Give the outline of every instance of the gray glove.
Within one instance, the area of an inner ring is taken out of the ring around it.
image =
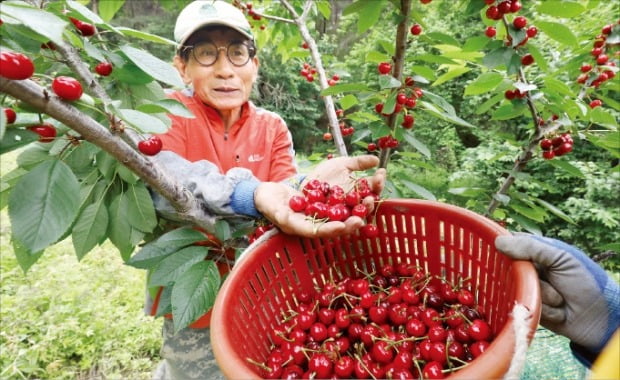
[[[617,283],[596,263],[575,247],[558,240],[527,234],[517,234],[513,236],[499,236],[495,242],[496,248],[514,259],[533,261],[539,274],[542,298],[542,306],[541,325],[559,334],[566,336],[574,343],[594,354],[599,353],[620,324],[620,289]]]

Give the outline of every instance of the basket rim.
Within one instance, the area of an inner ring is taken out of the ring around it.
[[[256,259],[252,255],[260,246],[270,240],[286,234],[273,229],[262,236],[249,246],[240,257],[218,292],[213,309],[210,335],[215,358],[223,374],[228,378],[258,379],[261,377],[249,368],[245,359],[237,355],[225,329],[215,327],[222,326],[227,322],[224,313],[226,309],[225,302],[231,295],[234,285],[245,280],[244,273],[244,268],[253,264]],[[485,378],[498,378],[503,376],[509,368],[510,361],[505,359],[512,357],[515,346],[515,336],[513,319],[510,313],[504,325],[498,333],[487,350],[475,360],[475,365],[469,365],[449,375],[448,379],[469,379],[479,377],[481,373],[485,373]],[[511,260],[513,264],[511,270],[515,282],[515,299],[530,311],[531,317],[527,322],[529,330],[528,343],[533,337],[540,319],[541,309],[541,296],[537,272],[533,264],[528,261]],[[475,218],[477,222],[482,223],[499,235],[511,235],[508,231],[493,221],[468,209],[442,202],[416,199],[389,198],[383,200],[384,204],[395,206],[402,205],[432,208],[439,208],[465,216]]]

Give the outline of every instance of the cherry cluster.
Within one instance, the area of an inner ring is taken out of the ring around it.
[[[255,365],[263,378],[309,378],[410,379],[414,378],[441,379],[466,365],[485,351],[494,337],[490,326],[476,305],[472,291],[463,285],[464,281],[454,284],[404,263],[382,265],[375,273],[329,281],[322,287],[297,294],[296,308],[288,311],[281,322],[271,333],[272,349],[263,363],[247,359]]]
[[[254,230],[253,232],[248,235],[249,243],[252,243],[267,232],[275,227],[272,223],[262,223],[264,224],[259,224]]]
[[[345,192],[343,188],[337,185],[331,186],[327,183],[314,179],[307,182],[302,189],[303,195],[298,195],[292,196],[289,200],[289,206],[293,211],[303,213],[317,223],[332,221],[344,221],[351,216],[356,216],[367,220],[372,217],[367,206],[362,202],[366,197],[370,196],[374,197],[375,201],[379,201],[379,195],[373,192],[365,178],[362,178],[355,181],[354,187],[348,192]],[[362,227],[360,232],[367,237],[372,238],[378,236],[378,228],[369,222]]]
[[[620,19],[615,26],[612,24],[605,25],[602,29],[600,34],[596,36],[593,43],[593,47],[590,52],[593,62],[584,62],[580,68],[581,73],[577,79],[577,83],[582,84],[585,86],[597,88],[605,82],[614,78],[617,70],[616,66],[617,64],[610,55],[609,49],[611,44],[607,43],[607,38],[613,33],[620,34]]]
[[[543,158],[549,160],[566,154],[572,151],[573,147],[573,141],[572,136],[568,133],[562,133],[561,135],[551,138],[545,138],[541,140],[539,144],[542,150],[543,150],[542,154]]]

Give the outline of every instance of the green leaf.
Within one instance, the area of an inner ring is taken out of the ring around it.
[[[512,214],[511,217],[521,226],[530,233],[538,235],[542,235],[542,233],[539,227],[531,220],[527,218],[525,218],[519,215]]]
[[[615,117],[607,110],[601,107],[597,107],[590,110],[589,115],[589,120],[593,123],[613,128],[618,128],[618,123]]]
[[[410,133],[406,133],[404,136],[405,140],[411,145],[416,148],[416,150],[423,154],[426,158],[430,159],[431,158],[431,154],[429,148],[423,143],[417,139]]]
[[[558,0],[553,1],[544,1],[540,2],[537,8],[538,12],[549,15],[554,17],[565,18],[570,18],[575,17],[581,14],[586,11],[586,7],[582,4],[574,1]]]
[[[126,264],[133,267],[143,269],[148,269],[153,267],[158,264],[161,260],[172,253],[177,251],[182,248],[200,241],[205,241],[205,235],[197,230],[190,228],[179,228],[166,233],[158,238],[158,239],[147,244],[144,247],[128,260]]]
[[[556,93],[567,96],[572,98],[576,96],[569,86],[568,86],[563,82],[549,76],[543,78],[545,88],[546,87]]]
[[[44,252],[43,250],[34,253],[29,251],[21,244],[17,240],[12,240],[13,252],[14,253],[18,263],[22,269],[25,275],[33,264],[37,262]]]
[[[358,22],[358,33],[362,34],[362,33],[366,32],[369,28],[376,24],[380,17],[383,9],[387,3],[382,1],[358,1],[362,3],[362,5],[358,11],[359,15]]]
[[[103,24],[104,22],[99,16],[83,5],[76,1],[71,0],[67,0],[67,5],[72,9],[77,12],[89,21],[95,24]]]
[[[329,20],[331,16],[331,6],[329,1],[325,0],[315,0],[314,2],[316,5],[319,12],[325,19]]]
[[[571,47],[576,46],[580,43],[569,27],[561,23],[545,21],[537,21],[536,24],[537,27],[546,34],[552,39],[556,41]]]
[[[348,94],[340,99],[339,102],[340,105],[343,110],[346,110],[358,104],[359,102],[357,98],[353,95],[352,94]]]
[[[35,252],[41,251],[58,240],[72,224],[77,216],[79,201],[79,183],[71,170],[64,162],[57,160],[47,160],[38,165],[20,179],[11,192],[9,199],[9,212],[14,240],[18,240],[28,251]]]
[[[128,198],[128,219],[130,224],[134,227],[144,232],[151,232],[157,224],[157,220],[152,199],[144,184],[138,182],[138,184],[130,186],[127,192]]]
[[[127,201],[127,197],[125,193],[120,193],[111,201],[109,208],[109,214],[110,218],[108,226],[108,233],[110,241],[114,244],[119,251],[125,262],[128,260],[135,247],[131,242],[131,235],[132,227],[128,221],[127,210],[128,210]]]
[[[534,43],[528,42],[527,47],[528,45],[528,50],[532,56],[533,56],[537,66],[544,72],[548,72],[549,70],[549,66],[547,62],[547,57],[538,49]]]
[[[391,59],[389,55],[376,51],[371,51],[367,53],[366,58],[366,62],[375,63],[386,62],[390,60]]]
[[[132,85],[143,85],[152,82],[153,78],[138,67],[138,66],[131,62],[127,62],[121,66],[116,66],[112,72],[111,77],[121,82],[126,83]]]
[[[562,211],[553,205],[541,199],[535,198],[536,202],[538,203],[553,214],[557,216],[567,222],[567,223],[576,224],[576,222]]]
[[[174,87],[181,88],[185,86],[178,72],[171,64],[160,59],[145,51],[146,50],[137,49],[128,45],[124,45],[120,49],[126,56],[130,60],[143,71],[155,79]]]
[[[489,52],[483,59],[483,64],[487,67],[491,69],[499,66],[504,65],[508,67],[511,60],[514,55],[516,54],[513,48],[507,47],[500,47]]]
[[[24,146],[38,140],[39,136],[35,133],[28,130],[12,128],[6,130],[2,139],[0,142],[0,154],[3,154]]]
[[[160,317],[164,315],[172,312],[172,304],[171,300],[172,294],[172,287],[164,287],[160,295],[159,301],[155,316]]]
[[[226,241],[230,239],[231,235],[231,229],[229,223],[222,219],[218,219],[214,227],[215,227],[214,236],[220,241]]]
[[[402,183],[410,190],[414,192],[423,198],[428,200],[435,201],[436,197],[429,191],[423,187],[406,180],[402,180]]]
[[[84,39],[84,49],[88,55],[90,57],[96,60],[101,62],[106,61],[106,58],[100,50],[93,44],[88,39]]]
[[[208,248],[199,246],[191,246],[182,249],[162,259],[150,275],[148,286],[167,286],[173,283],[191,267],[195,264],[204,260],[208,252]]]
[[[136,110],[147,113],[159,113],[163,112],[171,114],[176,116],[180,116],[186,118],[195,118],[195,116],[184,104],[180,102],[175,99],[163,99],[157,101],[153,103],[148,103],[139,105]]]
[[[427,38],[440,42],[447,44],[456,46],[460,46],[460,42],[450,35],[438,32],[430,32],[424,34]]]
[[[379,85],[381,89],[397,88],[401,86],[401,82],[392,76],[390,75],[380,75],[379,78]]]
[[[485,36],[473,36],[475,37],[471,37],[466,40],[464,45],[463,46],[463,51],[481,51],[489,42],[489,38]]]
[[[491,91],[495,89],[504,79],[502,75],[496,72],[486,72],[481,75],[466,87],[464,93],[465,96],[472,95],[477,95]]]
[[[471,69],[465,66],[449,66],[448,71],[440,76],[433,82],[431,86],[437,86],[462,75],[470,71]]]
[[[103,201],[100,200],[87,206],[82,212],[72,230],[72,241],[75,252],[79,261],[98,244],[102,242],[107,235],[108,222],[109,220],[108,211]]]
[[[134,37],[143,40],[151,42],[169,45],[176,46],[176,43],[173,41],[156,35],[133,29],[126,27],[117,27],[116,29],[124,35],[128,37]]]
[[[585,176],[581,170],[568,162],[568,161],[556,159],[553,159],[553,160],[546,161],[553,166],[555,166],[555,167],[563,170],[567,173],[571,175],[576,177],[585,178]]]
[[[98,12],[101,17],[105,22],[109,22],[120,9],[121,9],[125,2],[125,0],[107,0],[105,1],[97,2],[98,6]]]
[[[167,131],[168,127],[158,118],[142,112],[130,109],[118,109],[118,116],[133,127],[137,129],[142,132],[149,133],[163,133]]]
[[[422,101],[418,103],[421,107],[425,111],[441,119],[455,124],[464,126],[474,128],[474,126],[461,118],[451,113],[445,112],[429,102]]]
[[[493,106],[498,103],[502,101],[505,97],[503,93],[499,93],[490,98],[476,108],[475,113],[475,114],[479,115],[485,113]]]
[[[413,58],[416,60],[418,60],[430,63],[444,64],[451,65],[457,65],[459,64],[455,61],[451,59],[441,56],[433,54],[422,54],[418,55],[415,55]]]
[[[349,83],[345,84],[341,84],[333,86],[323,89],[319,94],[323,96],[332,95],[349,92],[369,92],[370,88],[366,85],[361,83]]]
[[[31,6],[21,1],[17,2],[2,2],[0,9],[0,14],[4,14],[11,18],[19,21],[33,31],[47,38],[51,41],[59,45],[63,45],[63,32],[68,23],[67,21],[60,18],[53,14]]]
[[[508,206],[518,213],[528,218],[540,223],[544,222],[544,218],[545,214],[538,209],[528,207],[519,203],[511,202]]]
[[[494,120],[507,120],[515,118],[521,116],[525,110],[525,106],[522,104],[516,104],[509,102],[501,106],[493,113],[492,118]]]
[[[198,263],[193,266],[174,284],[171,297],[172,301],[172,308],[174,327],[175,332],[187,326],[198,318],[213,306],[220,284],[220,276],[217,268],[214,262],[209,260]]]

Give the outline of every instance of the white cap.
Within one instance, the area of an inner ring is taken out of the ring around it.
[[[251,32],[250,24],[241,10],[224,1],[218,0],[196,0],[187,5],[180,13],[177,18],[174,33],[175,41],[181,46],[185,43],[188,38],[196,31],[208,25],[221,25],[229,27],[239,32],[251,40],[255,39]]]

